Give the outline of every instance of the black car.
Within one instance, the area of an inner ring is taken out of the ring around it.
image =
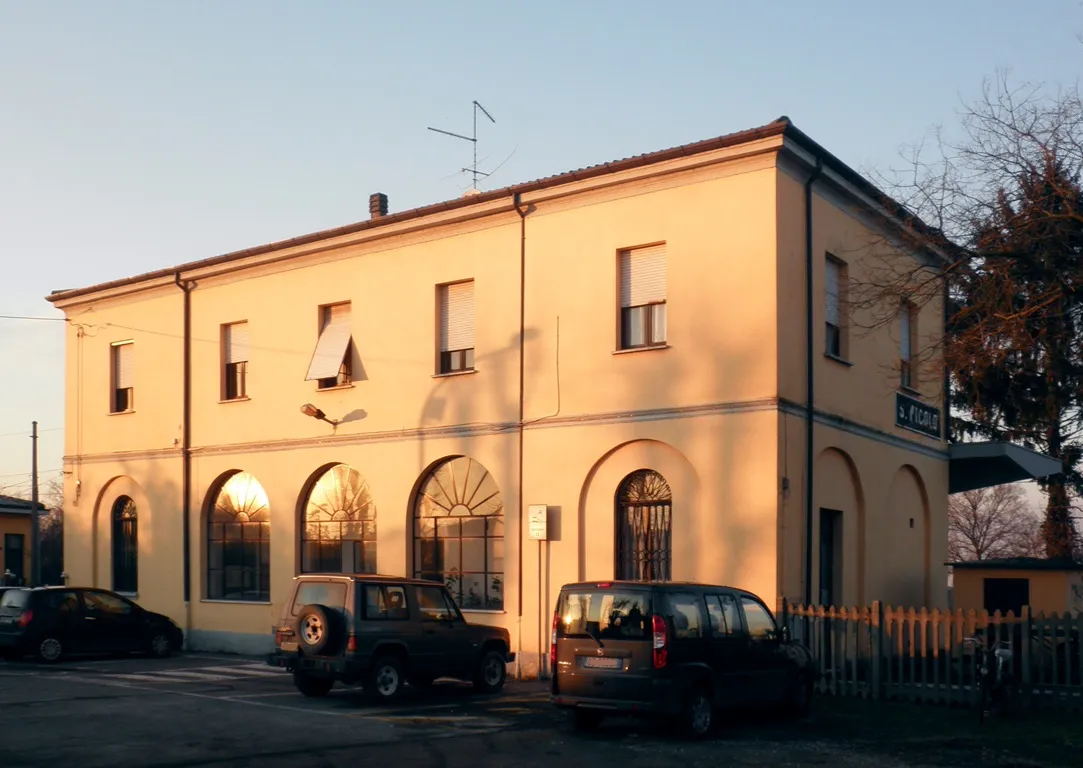
[[[136,652],[145,652],[157,656],[166,656],[183,645],[183,631],[169,617],[146,610],[121,595],[102,589],[59,587],[8,589],[0,598],[0,655],[12,659],[32,654],[44,662],[54,662],[69,654]]]
[[[688,735],[699,738],[710,730],[715,710],[782,705],[798,715],[808,713],[817,668],[807,647],[791,641],[785,628],[779,629],[771,612],[757,596],[736,588],[688,583],[615,582],[567,584],[561,590],[553,619],[551,645],[551,702],[570,711],[577,728],[596,728],[607,714],[659,715],[675,718]]]
[[[407,682],[418,688],[429,686],[437,678],[448,677],[471,681],[480,691],[493,692],[500,690],[506,681],[506,665],[515,659],[506,629],[469,624],[445,587],[441,583],[385,576],[304,574],[294,579],[293,589],[275,630],[275,651],[267,658],[267,664],[292,671],[296,688],[307,697],[325,696],[337,681],[350,685],[361,684],[369,696],[382,701],[397,699]]]

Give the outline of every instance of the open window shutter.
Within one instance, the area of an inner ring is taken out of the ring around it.
[[[900,312],[900,358],[904,361],[910,361],[912,348],[911,331],[911,308],[908,304],[904,304]]]
[[[475,348],[474,311],[474,282],[470,281],[441,287],[440,314],[440,351],[444,352]]]
[[[114,389],[125,389],[134,388],[134,344],[129,343],[120,345],[114,346]]]
[[[350,304],[340,304],[325,309],[325,322],[310,364],[305,380],[315,380],[337,377],[351,338]]]
[[[620,293],[621,307],[625,308],[666,301],[667,285],[667,272],[666,245],[654,246],[622,252],[620,256]]]
[[[840,294],[840,268],[838,263],[828,258],[826,262],[825,277],[826,289],[825,322],[840,328],[839,298]]]
[[[247,323],[242,322],[225,326],[225,359],[227,364],[247,362],[249,358],[249,337]]]

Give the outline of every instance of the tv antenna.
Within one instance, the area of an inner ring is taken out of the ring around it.
[[[461,172],[468,172],[472,173],[473,181],[472,187],[476,192],[477,188],[478,176],[488,177],[490,173],[483,172],[478,170],[477,151],[477,123],[479,110],[495,125],[495,120],[489,113],[477,100],[473,100],[473,132],[471,136],[466,136],[448,131],[428,126],[428,130],[447,135],[464,140],[469,141],[473,143],[473,163],[471,167],[461,169]]]

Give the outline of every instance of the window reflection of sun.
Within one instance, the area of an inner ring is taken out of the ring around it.
[[[218,504],[233,512],[238,521],[258,519],[259,515],[269,507],[269,499],[261,484],[249,472],[239,472],[228,479],[220,493]]]

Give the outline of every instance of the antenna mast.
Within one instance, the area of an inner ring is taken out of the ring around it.
[[[477,151],[477,127],[478,111],[480,110],[491,122],[495,124],[495,120],[489,113],[477,100],[473,100],[473,132],[471,136],[466,136],[448,131],[428,126],[428,130],[447,135],[472,142],[473,146],[473,164],[468,168],[462,168],[461,172],[471,172],[473,178],[472,189],[477,190],[478,175],[487,177],[491,174],[478,170]]]

